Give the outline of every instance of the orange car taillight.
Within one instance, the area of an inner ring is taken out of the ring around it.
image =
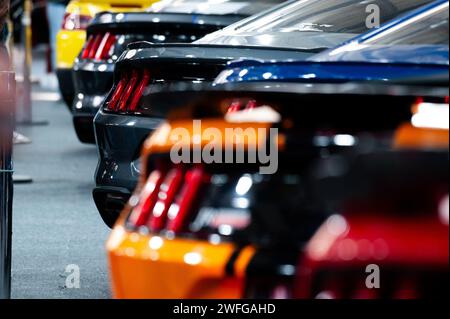
[[[108,32],[104,34],[89,35],[88,39],[81,55],[82,59],[91,59],[99,61],[106,60],[111,57],[111,52],[113,48],[116,41],[116,36]]]
[[[135,208],[130,216],[130,222],[137,227],[144,225],[148,218],[155,204],[157,196],[157,191],[161,184],[163,178],[163,174],[160,170],[155,170],[150,174],[142,192],[142,199],[139,203],[139,205]]]
[[[257,107],[258,107],[257,101],[252,99],[250,100],[245,101],[241,100],[235,100],[231,102],[227,110],[228,113],[236,112],[246,110],[251,110]]]
[[[186,224],[186,220],[198,194],[201,186],[205,178],[205,174],[203,168],[199,167],[196,167],[187,172],[185,178],[185,182],[175,202],[171,206],[168,213],[168,217],[167,230],[171,231],[176,233],[182,231]]]
[[[63,30],[70,30],[68,31],[77,30],[85,30],[89,24],[92,19],[92,17],[84,15],[82,15],[78,13],[66,13],[63,20],[62,27]]]
[[[148,70],[145,70],[141,72],[134,70],[129,74],[123,74],[121,79],[114,89],[112,94],[110,98],[106,104],[106,108],[108,111],[125,112],[133,112],[137,111],[139,102],[143,95],[145,89],[150,82],[150,74]]]
[[[143,226],[147,226],[152,232],[169,231],[176,233],[180,232],[186,229],[189,215],[193,208],[198,197],[201,186],[208,180],[208,176],[201,167],[190,168],[186,170],[180,166],[177,166],[168,170],[165,174],[158,170],[154,171],[150,174],[147,182],[140,196],[140,203],[134,207],[129,217],[128,222],[131,226],[137,228]]]
[[[158,195],[158,199],[153,209],[153,211],[148,224],[149,228],[154,231],[161,231],[164,227],[167,220],[167,215],[172,202],[180,187],[181,183],[183,179],[183,171],[181,167],[177,167],[170,170],[167,175],[164,181],[159,190]]]

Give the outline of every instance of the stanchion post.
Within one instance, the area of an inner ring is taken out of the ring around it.
[[[13,193],[12,170],[12,161],[11,157],[12,151],[12,141],[14,122],[14,113],[15,83],[14,73],[9,71],[0,71],[0,299],[10,298],[11,292],[11,253],[12,231],[12,197]]]
[[[22,25],[22,38],[21,36],[23,54],[22,81],[20,86],[18,104],[17,102],[16,122],[19,124],[32,124],[32,112],[31,89],[31,74],[32,52],[32,43],[31,18],[32,4],[31,0],[25,0],[23,13],[21,21]]]

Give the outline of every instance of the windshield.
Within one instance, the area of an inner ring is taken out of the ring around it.
[[[432,10],[429,10],[410,19],[402,23],[363,42],[363,44],[382,45],[449,45],[449,20],[448,1]]]
[[[289,4],[277,10],[272,10],[265,15],[256,17],[248,20],[234,28],[240,32],[260,32],[258,33],[277,32],[312,31],[335,33],[345,33],[360,34],[367,31],[373,27],[373,21],[383,23],[398,16],[399,14],[413,9],[432,1],[429,0],[318,0],[300,0]],[[379,21],[376,20],[379,15]]]

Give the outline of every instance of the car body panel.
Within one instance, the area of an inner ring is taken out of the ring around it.
[[[74,95],[74,86],[71,72],[75,60],[82,48],[86,40],[86,30],[65,30],[61,29],[57,34],[55,51],[56,57],[56,72],[61,93],[66,104],[71,107]],[[136,0],[131,3],[127,3],[120,0],[94,0],[90,1],[80,0],[72,0],[66,8],[66,14],[79,14],[91,17],[93,18],[96,14],[102,11],[130,11],[143,10],[156,0]]]
[[[142,10],[149,6],[154,1],[150,0],[136,0],[129,4],[127,4],[123,1],[109,0],[94,0],[90,1],[76,0],[69,3],[66,9],[66,13],[77,13],[88,16],[93,17],[98,13],[102,11],[115,11],[117,12],[131,10],[131,11]],[[57,68],[62,69],[67,69],[71,68],[86,39],[86,30],[61,30],[57,37],[57,45],[56,49],[57,57]],[[127,7],[127,5],[135,5],[136,7],[131,6]]]
[[[326,82],[330,83],[334,83],[358,81],[374,81],[398,83],[407,82],[417,78],[443,78],[448,75],[448,67],[435,64],[417,64],[409,63],[399,64],[379,63],[325,62],[309,62],[263,63],[256,61],[247,61],[243,63],[237,63],[229,65],[228,69],[218,76],[215,83],[220,84],[235,82],[260,81],[290,81],[316,83]]]
[[[145,12],[124,12],[116,13],[106,12],[98,14],[87,29],[88,36],[94,36],[100,34],[112,33],[117,37],[109,58],[101,60],[83,58],[82,54],[76,59],[73,70],[74,85],[77,93],[73,102],[72,110],[74,126],[80,141],[87,143],[95,143],[94,131],[88,123],[93,120],[93,114],[97,111],[113,84],[113,66],[115,62],[130,43],[145,40],[160,43],[169,43],[174,42],[189,43],[205,35],[234,23],[254,13],[261,11],[281,2],[281,0],[266,0],[257,2],[235,1],[223,1],[219,4],[214,1],[211,5],[208,1],[188,0],[163,1],[152,6]]]
[[[234,276],[226,275],[226,266],[236,248],[232,243],[213,244],[201,241],[185,239],[168,240],[161,237],[127,232],[122,226],[118,226],[112,231],[107,244],[108,257],[110,268],[113,294],[113,298],[138,299],[158,298],[169,299],[235,299],[241,297],[244,289],[245,268],[254,252],[252,247],[246,247],[236,262],[237,267]],[[127,255],[132,246],[133,255]]]

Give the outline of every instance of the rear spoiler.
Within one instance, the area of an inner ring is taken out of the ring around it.
[[[139,12],[116,13],[106,12],[102,12],[97,14],[87,29],[88,34],[101,31],[135,30],[140,32],[138,33],[145,33],[145,27],[152,25],[158,26],[166,24],[189,25],[193,26],[197,25],[203,27],[208,27],[223,28],[246,17],[242,15],[204,15],[177,13],[161,13]]]
[[[275,60],[303,60],[318,52],[314,50],[285,49],[266,47],[244,46],[221,45],[209,44],[180,44],[182,43],[158,44],[143,41],[130,44],[127,51],[125,51],[116,63],[116,71],[129,65],[135,65],[139,68],[142,68],[142,64],[148,64],[174,60],[184,63],[198,63],[204,61],[208,61],[225,65],[230,61],[245,58],[251,58],[266,61]]]

